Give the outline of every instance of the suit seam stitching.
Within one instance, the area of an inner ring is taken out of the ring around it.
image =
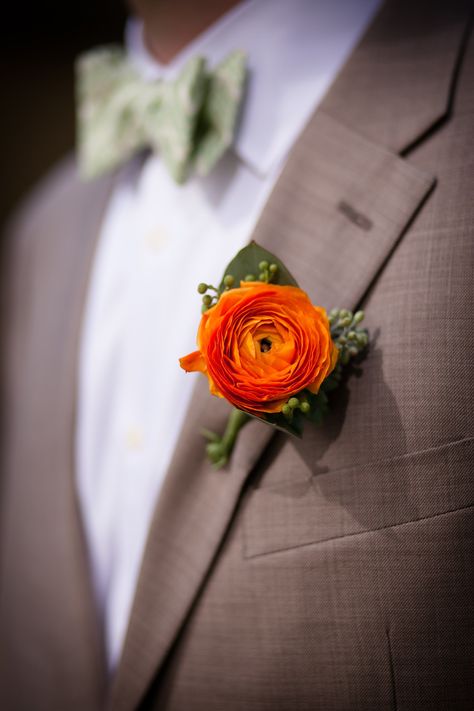
[[[392,693],[392,702],[393,710],[397,711],[398,707],[396,684],[395,668],[394,659],[391,640],[390,633],[390,626],[388,625],[385,629],[387,644],[389,666],[389,670],[391,683]]]

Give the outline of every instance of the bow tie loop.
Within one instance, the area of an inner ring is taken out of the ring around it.
[[[143,80],[120,48],[110,47],[94,50],[79,58],[77,63],[78,145],[79,168],[82,178],[89,179],[114,169],[138,151],[148,147],[158,152],[176,182],[183,183],[193,169],[200,175],[208,174],[232,142],[244,89],[246,73],[246,57],[241,51],[233,52],[211,72],[207,71],[205,58],[193,57],[186,64],[177,78],[169,82],[160,79],[152,82]]]

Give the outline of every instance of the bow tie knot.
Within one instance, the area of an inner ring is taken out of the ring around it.
[[[121,48],[107,47],[94,50],[80,57],[77,63],[78,143],[79,167],[82,177],[89,179],[114,169],[141,149],[148,148],[158,152],[176,182],[183,183],[193,169],[200,175],[207,175],[232,143],[245,82],[246,70],[246,56],[240,51],[231,52],[213,71],[208,72],[204,57],[194,57],[188,61],[177,78],[169,82],[162,80],[144,81]]]

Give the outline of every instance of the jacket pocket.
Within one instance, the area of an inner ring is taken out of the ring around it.
[[[252,490],[245,503],[243,514],[244,557],[248,558],[361,534],[431,517],[466,507],[473,503],[472,464],[474,457],[474,438],[469,438],[390,459],[379,460],[355,467],[330,471],[303,481],[290,481]]]

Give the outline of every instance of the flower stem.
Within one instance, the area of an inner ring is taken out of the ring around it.
[[[229,416],[224,434],[221,437],[210,431],[203,430],[203,434],[209,441],[206,447],[206,451],[210,460],[216,469],[223,468],[227,463],[231,454],[238,435],[243,426],[251,419],[250,415],[235,408],[233,408]]]

